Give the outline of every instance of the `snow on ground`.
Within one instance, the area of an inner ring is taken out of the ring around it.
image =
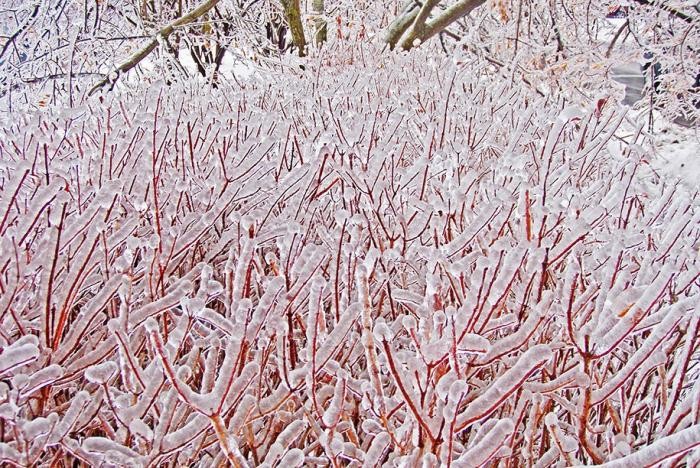
[[[668,124],[657,134],[654,146],[655,156],[651,166],[660,173],[671,179],[678,178],[692,191],[700,189],[700,128],[684,128],[676,124]]]
[[[224,55],[220,69],[220,73],[224,75],[231,74],[238,79],[246,79],[250,77],[256,72],[256,68],[250,60],[240,55],[227,51]],[[178,58],[183,67],[192,75],[198,75],[198,71],[189,49],[184,48],[179,51]]]

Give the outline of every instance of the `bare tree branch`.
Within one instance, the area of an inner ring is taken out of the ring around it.
[[[642,5],[654,6],[669,13],[671,15],[679,19],[688,23],[693,23],[694,18],[666,4],[665,2],[653,0],[632,0]]]
[[[401,39],[401,46],[404,50],[408,50],[422,43],[443,31],[452,23],[467,15],[476,8],[484,4],[486,0],[461,0],[442,11],[430,21],[428,20],[433,9],[439,4],[439,0],[427,0],[424,4],[418,5],[413,2],[406,5],[397,19],[389,26],[385,40],[392,50]]]
[[[220,0],[208,0],[185,15],[177,19],[160,29],[152,39],[147,44],[114,70],[117,75],[116,79],[111,79],[109,75],[102,80],[90,89],[88,96],[92,95],[99,89],[108,84],[114,85],[119,76],[135,67],[159,45],[158,37],[165,39],[177,28],[193,22],[205,14],[217,4]]]
[[[414,0],[408,0],[401,12],[387,28],[387,32],[384,40],[389,45],[390,49],[393,49],[409,27],[412,25],[419,12],[419,4]]]
[[[23,25],[18,28],[7,40],[0,51],[0,58],[2,58],[8,50],[10,45],[25,31],[31,26],[36,19],[39,11],[40,4],[38,1],[35,5],[33,10],[25,21]]]
[[[407,49],[414,45],[414,41],[417,39],[421,39],[421,36],[425,33],[426,23],[432,11],[438,4],[440,0],[426,0],[416,16],[410,28],[410,33],[406,36],[402,42],[402,48]]]

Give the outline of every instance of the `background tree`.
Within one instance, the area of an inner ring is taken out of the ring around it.
[[[292,39],[300,57],[306,55],[306,42],[303,25],[301,8],[299,0],[281,0],[287,22],[291,33]]]
[[[155,45],[148,67],[140,67],[136,72],[173,81],[185,73],[183,50],[193,60],[197,73],[216,85],[224,58],[248,60],[253,57],[264,68],[284,66],[280,55],[293,48],[299,55],[307,52],[306,22],[310,19],[311,43],[316,47],[327,33],[326,14],[339,21],[341,31],[349,23],[359,24],[377,40],[384,40],[389,48],[410,49],[436,41],[443,52],[465,61],[477,56],[506,73],[532,84],[537,93],[547,93],[567,88],[584,99],[596,98],[594,90],[610,77],[612,68],[620,63],[653,61],[657,72],[656,94],[650,93],[650,102],[671,117],[681,115],[691,118],[697,113],[699,15],[694,2],[634,1],[621,7],[627,16],[617,26],[605,17],[620,6],[616,1],[584,2],[577,0],[440,0],[374,3],[330,1],[326,6],[319,1],[225,0],[219,2],[193,23],[177,26],[165,40],[158,31],[200,5],[192,0],[175,0],[89,2],[67,1],[53,10],[40,1],[12,0],[1,14],[4,41],[0,43],[0,69],[3,79],[0,95],[5,101],[18,103],[24,89],[32,89],[40,98],[23,102],[25,106],[65,100],[74,105],[98,81],[108,81],[109,73],[119,69],[138,51]],[[604,84],[610,95],[614,90],[612,84]]]
[[[696,2],[688,1],[671,4],[664,1],[632,1],[622,5],[618,2],[539,1],[493,1],[471,0],[449,1],[430,0],[422,3],[407,1],[386,30],[384,39],[389,47],[409,50],[424,43],[432,37],[439,36],[444,52],[462,54],[458,49],[481,56],[495,66],[507,69],[508,73],[521,75],[527,82],[538,82],[542,92],[553,86],[557,89],[572,87],[584,93],[589,99],[594,97],[586,89],[595,89],[608,78],[613,67],[621,64],[653,62],[654,68],[644,68],[657,73],[655,77],[649,76],[647,81],[652,107],[660,109],[669,117],[683,116],[690,122],[697,118],[699,105],[698,92],[700,88],[699,32],[700,18]],[[614,12],[620,19],[611,21],[607,17]]]
[[[320,45],[327,40],[327,21],[325,18],[325,0],[312,0],[312,12],[315,17],[314,20],[314,40],[316,45]]]

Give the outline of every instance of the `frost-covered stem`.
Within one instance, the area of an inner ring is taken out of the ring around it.
[[[447,468],[451,468],[452,464],[452,456],[453,452],[454,438],[455,430],[457,422],[457,414],[455,413],[450,422],[449,429],[447,444],[448,444],[447,451]],[[458,402],[457,401],[456,407],[460,406],[462,402],[462,398],[461,396]]]
[[[374,389],[376,401],[379,406],[380,413],[384,418],[386,415],[386,409],[384,401],[384,397],[381,383],[376,351],[372,329],[371,302],[366,268],[362,265],[357,267],[357,281],[358,297],[362,310],[362,338],[370,381]]]
[[[530,206],[530,197],[529,190],[525,190],[525,216],[526,238],[529,243],[532,239],[532,220]],[[517,46],[517,37],[516,39],[516,48]]]
[[[130,370],[141,387],[142,388],[147,388],[142,375],[143,371],[138,363],[138,359],[136,358],[128,345],[128,341],[122,330],[116,330],[114,333],[116,338],[119,342],[124,358],[126,361]]]
[[[589,456],[590,456],[594,463],[599,464],[603,461],[600,457],[597,452],[590,444],[587,434],[588,421],[591,408],[591,399],[592,391],[589,384],[584,390],[581,410],[578,419],[579,426],[578,429],[578,437],[581,445]],[[590,377],[591,371],[591,356],[583,355],[583,363],[584,373]]]
[[[662,425],[664,428],[668,423],[673,410],[678,402],[683,386],[683,381],[687,374],[695,344],[698,339],[698,330],[700,323],[700,315],[696,313],[694,317],[691,318],[691,322],[686,331],[686,338],[682,353],[682,358],[680,367],[676,372],[673,382],[673,389],[671,397],[668,400],[665,410],[665,414]]]
[[[219,444],[230,463],[236,468],[244,468],[248,466],[247,462],[240,452],[238,448],[231,445],[232,440],[228,433],[220,414],[216,414],[210,417],[210,420],[217,436]]]
[[[0,220],[0,236],[4,235],[5,227],[5,223],[6,223],[13,205],[14,205],[20,190],[24,182],[30,173],[30,169],[25,169],[22,174],[12,194],[8,199],[7,204],[2,220]]]
[[[158,113],[161,101],[162,93],[161,91],[156,101],[156,106],[153,119],[152,142],[151,154],[152,190],[154,205],[154,213],[156,224],[156,233],[158,237],[158,247],[157,251],[158,257],[158,267],[161,268],[159,255],[162,253],[162,238],[159,201],[158,196],[159,174],[157,167],[158,158],[157,141]]]
[[[566,312],[567,322],[567,332],[572,343],[580,355],[588,354],[582,349],[581,349],[576,338],[574,329],[573,316],[573,308],[575,297],[575,293],[577,285],[579,275],[577,272],[574,276],[571,282],[569,293],[569,299]]]
[[[344,220],[342,225],[340,234],[338,242],[338,248],[336,256],[335,281],[334,286],[335,298],[334,296],[335,312],[335,323],[337,324],[340,320],[340,273],[341,269],[342,249],[343,241],[347,224],[347,220]]]
[[[432,433],[428,425],[420,413],[415,403],[409,394],[401,377],[396,366],[390,344],[386,340],[382,340],[382,345],[386,356],[390,371],[395,380],[395,382],[401,393],[405,401],[418,423],[425,431],[430,440],[433,445],[437,442],[437,438]]]
[[[183,388],[180,381],[177,377],[173,368],[165,352],[164,345],[157,331],[157,322],[149,320],[147,325],[149,338],[155,352],[162,361],[165,372],[173,387],[181,398],[194,410],[201,413],[204,413],[195,402],[190,399],[190,393]]]
[[[61,209],[61,213],[59,223],[56,228],[56,236],[54,241],[52,258],[47,281],[44,318],[45,322],[44,326],[45,340],[47,348],[52,346],[54,312],[52,301],[54,297],[53,293],[53,289],[59,257],[60,244],[66,212],[67,206],[65,202]]]
[[[556,417],[555,417],[548,421],[545,417],[545,425],[547,428],[552,439],[560,454],[565,460],[568,466],[574,466],[575,464],[572,456],[570,452],[566,450],[566,448],[564,445],[563,435],[560,427]],[[557,415],[554,413],[549,413],[552,417]]]
[[[505,444],[506,440],[514,430],[514,423],[509,419],[501,419],[496,422],[494,427],[484,435],[480,440],[467,450],[456,460],[456,464],[460,466],[477,467],[485,465],[488,461],[492,459]]]
[[[616,460],[606,462],[603,466],[607,468],[626,468],[632,466],[655,466],[667,460],[683,454],[699,446],[700,446],[700,425],[696,424],[674,434],[661,438],[631,454]]]
[[[456,432],[459,432],[484,417],[488,416],[501,406],[501,404],[516,392],[527,380],[531,375],[542,367],[552,356],[552,350],[546,345],[535,345],[520,356],[517,362],[497,379],[486,391],[468,404],[464,412],[459,415]]]
[[[99,237],[96,237],[92,244],[81,265],[75,278],[75,282],[71,285],[65,300],[58,315],[58,322],[54,334],[52,347],[55,351],[58,347],[62,337],[64,328],[68,318],[68,308],[72,303],[73,298],[84,279],[83,273],[85,272],[89,261],[99,241]]]
[[[312,285],[312,291],[309,296],[309,307],[307,327],[307,336],[311,332],[311,340],[310,347],[312,372],[310,377],[311,379],[311,393],[312,403],[317,414],[320,415],[317,393],[317,364],[319,332],[322,319],[322,309],[321,311],[322,292],[320,289],[316,294],[313,288],[317,285]]]

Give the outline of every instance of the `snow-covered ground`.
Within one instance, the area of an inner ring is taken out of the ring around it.
[[[642,94],[645,82],[645,78],[642,72],[641,65],[635,62],[630,62],[612,68],[612,78],[616,81],[625,85],[625,96],[623,104],[632,106],[642,98]]]
[[[230,74],[237,79],[245,79],[250,77],[256,72],[256,68],[252,61],[229,51],[226,51],[220,69],[220,74],[225,75]],[[180,62],[190,75],[197,76],[199,72],[190,52],[188,48],[184,48],[179,51],[178,57]]]
[[[666,124],[664,128],[657,134],[654,147],[655,155],[652,165],[659,173],[671,178],[678,178],[692,191],[700,189],[700,130],[697,126],[693,128],[684,128],[676,124]]]

